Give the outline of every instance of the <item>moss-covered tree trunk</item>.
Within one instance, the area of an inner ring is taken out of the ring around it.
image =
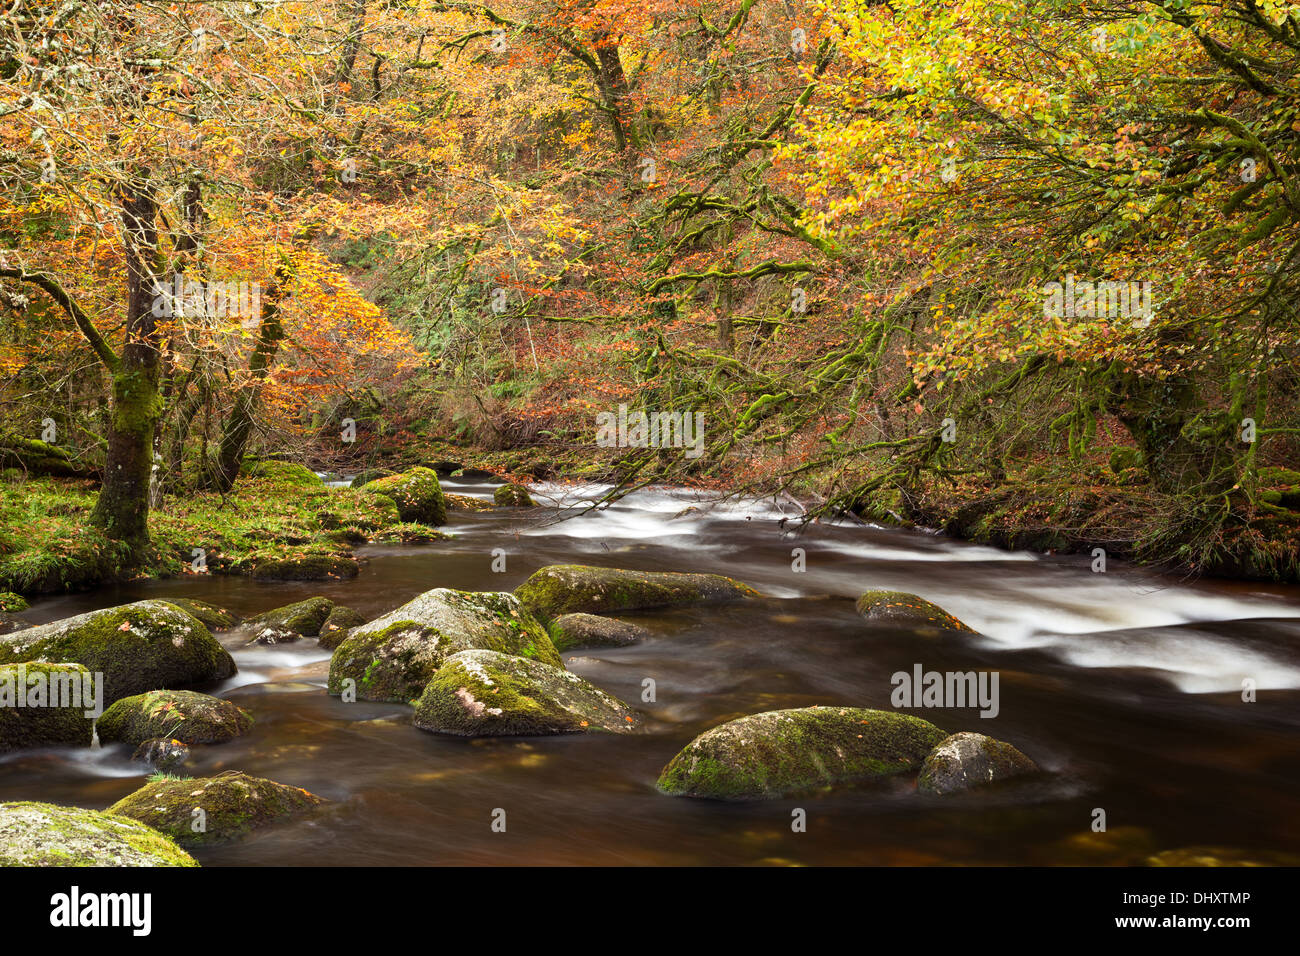
[[[157,326],[153,312],[155,274],[153,268],[157,253],[156,202],[148,187],[138,182],[124,189],[121,202],[126,257],[128,298],[125,327],[125,342],[115,367],[111,369],[111,410],[102,490],[90,520],[110,537],[128,544],[133,555],[138,555],[149,543],[147,523],[155,431],[160,411],[160,355]]]

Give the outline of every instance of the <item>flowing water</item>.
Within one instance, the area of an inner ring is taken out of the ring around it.
[[[1300,589],[1246,583],[1186,582],[1111,563],[1106,573],[1092,573],[1088,557],[1047,557],[976,546],[916,531],[823,523],[792,534],[797,505],[757,502],[710,507],[694,493],[646,489],[610,507],[556,523],[553,509],[452,512],[449,540],[432,545],[362,547],[363,572],[353,581],[269,584],[224,576],[132,583],[37,602],[28,616],[38,622],[145,598],[194,597],[248,615],[320,593],[373,617],[432,587],[509,591],[547,563],[581,563],[647,570],[720,572],[747,581],[766,596],[743,604],[620,615],[654,632],[635,647],[568,651],[568,668],[639,708],[645,728],[633,735],[477,740],[434,736],[413,728],[408,706],[343,702],[324,693],[329,655],[311,639],[288,645],[244,647],[238,631],[221,637],[239,662],[239,675],[209,690],[251,711],[257,722],[248,737],[194,750],[187,769],[196,776],[238,770],[305,788],[333,801],[319,814],[259,831],[241,842],[195,851],[203,865],[660,864],[1105,864],[1140,862],[1153,852],[1196,845],[1300,853]],[[986,720],[974,708],[910,710],[950,731],[974,730],[1012,742],[1051,773],[1043,778],[957,797],[929,797],[903,777],[776,801],[729,804],[663,796],[653,786],[662,766],[695,735],[730,718],[771,709],[833,703],[890,709],[891,675],[920,665],[927,671],[997,671],[1000,713]],[[144,771],[121,745],[97,749],[28,751],[0,761],[0,800],[31,799],[102,809],[143,784]],[[924,637],[861,620],[852,600],[869,587],[918,592],[966,621],[981,634]],[[538,499],[572,506],[594,490],[547,487]],[[446,490],[489,498],[491,485],[448,481]],[[793,809],[807,810],[807,832],[791,832]],[[1091,831],[1096,808],[1106,811],[1107,833]],[[493,572],[493,548],[506,551],[506,572]],[[1241,700],[1246,677],[1259,688],[1255,703]],[[506,833],[490,827],[496,809],[506,810]],[[642,701],[644,679],[655,681],[655,701]],[[805,551],[806,571],[793,571],[795,548]]]

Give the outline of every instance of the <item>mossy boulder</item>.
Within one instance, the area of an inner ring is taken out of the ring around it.
[[[517,484],[506,484],[495,489],[493,497],[495,504],[499,506],[520,507],[534,507],[535,503],[528,491],[524,486]]]
[[[143,762],[159,772],[170,773],[183,765],[190,755],[190,747],[181,741],[173,738],[153,738],[141,742],[132,754],[132,760]]]
[[[1138,448],[1129,446],[1116,446],[1110,451],[1108,464],[1111,472],[1117,476],[1129,469],[1142,467],[1143,463],[1142,453]]]
[[[325,484],[320,477],[301,464],[265,459],[252,459],[246,458],[241,465],[240,477],[267,479],[278,484],[299,487],[321,487]]]
[[[158,690],[118,700],[104,712],[98,723],[98,734],[102,742],[123,742],[137,745],[152,738],[174,738],[186,744],[220,743],[248,733],[253,724],[253,717],[233,703],[204,694],[181,690]]]
[[[354,628],[335,650],[331,660],[328,687],[330,694],[342,694],[347,680],[354,680],[358,699],[409,702],[418,697],[446,658],[460,651],[479,648],[527,658],[562,669],[561,659],[545,629],[520,604],[512,594],[501,592],[467,592],[435,588],[376,620]]]
[[[385,496],[395,502],[402,521],[438,526],[446,523],[447,517],[446,502],[436,472],[428,468],[414,467],[401,474],[376,479],[365,484],[362,488],[363,493]]]
[[[169,836],[182,846],[191,847],[226,842],[243,837],[254,830],[309,811],[324,803],[323,799],[305,790],[236,772],[207,778],[176,778],[158,775],[144,786],[111,806],[108,812],[137,820]],[[203,817],[195,817],[196,808],[204,811]]]
[[[356,577],[360,569],[358,562],[349,554],[312,552],[279,556],[265,556],[257,559],[251,575],[255,581],[310,581]]]
[[[483,512],[494,510],[494,503],[473,496],[450,493],[443,493],[448,509],[455,511]]]
[[[53,664],[40,661],[29,661],[16,664],[0,665],[0,753],[25,748],[47,746],[89,746],[92,742],[94,718],[86,714],[94,712],[93,694],[89,692],[90,670],[78,664]]]
[[[205,602],[187,598],[168,599],[168,603],[175,605],[199,620],[212,632],[229,630],[239,623],[239,618],[227,610]]]
[[[35,659],[84,665],[89,671],[105,675],[104,703],[156,689],[182,687],[231,677],[237,670],[234,660],[199,620],[168,602],[149,600],[87,613],[0,637],[0,664]]]
[[[24,597],[16,593],[7,591],[5,592],[0,592],[0,612],[16,613],[29,609],[29,604]]]
[[[918,780],[918,790],[941,795],[960,792],[1012,778],[1039,773],[1036,763],[1010,744],[978,733],[962,732],[948,737],[939,743],[925,758]]]
[[[719,575],[697,573],[647,572],[578,565],[551,565],[538,570],[514,592],[527,609],[541,620],[547,621],[564,614],[576,612],[605,613],[696,604],[725,603],[759,595],[756,590],[738,581]]]
[[[612,647],[627,646],[635,643],[651,632],[645,628],[613,618],[580,612],[561,615],[550,622],[548,630],[557,649],[563,651],[573,648],[603,646]]]
[[[0,803],[0,866],[47,867],[61,866],[88,867],[198,866],[197,862],[170,838],[139,821],[115,814],[35,802]]]
[[[319,632],[319,646],[325,649],[333,650],[346,639],[352,629],[366,623],[367,619],[361,614],[353,609],[341,606],[335,606],[323,623]]]
[[[948,734],[921,718],[892,712],[850,707],[821,706],[755,714],[724,723],[696,737],[662,770],[657,787],[667,794],[729,800],[771,798],[828,787],[841,783],[916,770],[930,751]]]
[[[937,605],[914,594],[907,592],[884,590],[868,590],[861,595],[856,604],[857,613],[869,621],[890,624],[927,631],[939,631],[946,630],[975,633],[973,629]]]
[[[274,644],[294,641],[302,637],[316,637],[334,608],[333,602],[323,597],[315,597],[270,610],[251,618],[249,622],[254,628],[253,641],[257,643]]]
[[[596,731],[625,732],[634,728],[637,720],[627,705],[574,674],[531,660],[487,650],[467,650],[449,657],[425,688],[416,705],[414,724],[420,729],[436,733],[470,736],[550,735]]]

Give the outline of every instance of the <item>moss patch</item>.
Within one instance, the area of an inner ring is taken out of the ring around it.
[[[540,619],[546,621],[563,614],[575,612],[610,613],[627,610],[735,601],[759,595],[756,590],[731,578],[710,574],[636,571],[577,565],[552,565],[540,569],[514,591],[524,606]]]
[[[188,691],[159,690],[118,700],[104,712],[98,723],[98,733],[103,742],[123,742],[137,745],[153,738],[172,738],[186,744],[219,743],[247,733],[254,723],[251,715],[232,703],[207,695]]]
[[[137,820],[167,835],[184,847],[201,846],[238,839],[259,828],[311,810],[324,803],[323,799],[305,790],[236,772],[208,778],[178,779],[160,776],[110,807],[109,812]],[[204,811],[204,818],[195,816],[196,808]],[[201,819],[203,828],[197,829]]]
[[[199,620],[212,632],[232,629],[239,621],[237,616],[227,610],[205,602],[186,598],[169,599],[167,603],[173,604]]]
[[[235,662],[201,622],[174,605],[160,601],[145,601],[92,612],[0,637],[0,664],[35,659],[80,664],[105,676],[105,704],[135,694],[166,687],[178,687],[227,678],[236,672]]]
[[[79,664],[52,664],[39,661],[0,665],[0,753],[25,748],[47,746],[90,746],[94,720],[85,714],[93,709],[94,701],[81,695],[87,689],[90,672]],[[26,706],[17,706],[20,684],[26,687]],[[75,702],[73,706],[55,706],[64,701]],[[32,696],[39,687],[40,698]],[[40,706],[31,706],[39,698]]]
[[[334,608],[333,602],[323,597],[315,597],[264,612],[249,620],[257,630],[255,640],[264,643],[277,643],[302,637],[313,637],[318,635]]]
[[[756,714],[725,723],[698,736],[665,767],[658,780],[658,788],[667,794],[728,800],[766,798],[830,787],[838,783],[916,770],[929,751],[948,735],[933,724],[909,715],[859,708],[825,706]]]

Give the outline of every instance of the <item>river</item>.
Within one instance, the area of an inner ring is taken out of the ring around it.
[[[322,813],[262,830],[242,841],[193,851],[203,865],[664,864],[1139,864],[1158,851],[1203,845],[1300,853],[1300,588],[1238,582],[1185,581],[1114,563],[1095,574],[1088,556],[1057,557],[996,550],[921,532],[861,525],[813,524],[797,535],[778,521],[798,508],[766,501],[710,506],[691,491],[643,490],[609,507],[556,522],[554,508],[451,513],[450,540],[425,546],[363,546],[361,576],[349,581],[265,584],[234,576],[145,581],[34,601],[28,617],[37,623],[145,598],[194,597],[246,616],[319,593],[373,617],[432,587],[509,591],[547,563],[584,563],[636,569],[714,571],[745,580],[767,596],[741,604],[621,615],[654,632],[638,646],[567,651],[568,668],[635,706],[646,717],[644,730],[633,735],[477,740],[439,737],[414,729],[405,706],[342,701],[323,692],[329,657],[315,642],[244,647],[238,632],[220,636],[239,662],[240,674],[208,691],[249,709],[257,721],[251,734],[226,744],[194,748],[186,770],[198,777],[234,769],[308,789],[332,802]],[[911,780],[897,778],[796,798],[733,805],[664,796],[653,786],[659,771],[693,736],[729,718],[765,710],[825,703],[890,708],[891,675],[917,666],[938,671],[992,670],[1000,674],[999,714],[984,720],[975,708],[910,710],[950,731],[975,730],[1013,743],[1050,772],[1030,782],[946,799],[918,794]],[[102,809],[143,784],[144,772],[122,745],[96,749],[23,751],[0,760],[0,800],[39,800]],[[855,614],[853,599],[868,587],[911,590],[943,606],[981,634],[926,637],[869,624]],[[571,507],[594,489],[540,486],[537,500]],[[446,491],[491,498],[491,484],[450,480]],[[807,832],[791,832],[795,808],[807,810]],[[1106,812],[1107,833],[1091,831],[1096,808]],[[1257,701],[1241,700],[1245,677],[1256,682]],[[494,548],[505,551],[505,572],[492,571]],[[655,701],[641,700],[645,678],[654,679]],[[491,828],[497,809],[506,810],[506,832]],[[806,571],[794,571],[795,549],[803,549]]]

